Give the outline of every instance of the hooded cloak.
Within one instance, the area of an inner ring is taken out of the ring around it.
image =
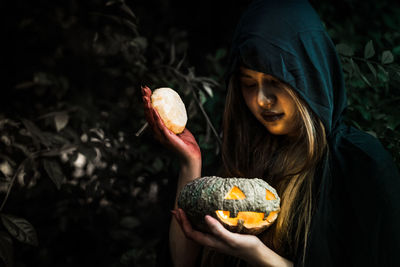
[[[329,151],[321,171],[315,179],[318,188],[317,201],[312,219],[310,232],[306,251],[305,266],[400,266],[400,259],[397,255],[400,251],[400,176],[391,156],[375,137],[344,124],[343,119],[347,104],[344,80],[341,65],[334,44],[323,27],[317,14],[308,2],[304,0],[287,1],[254,0],[243,14],[235,32],[230,53],[230,62],[227,74],[228,79],[241,64],[247,68],[274,76],[290,85],[305,101],[314,114],[320,119],[325,127],[329,147]],[[297,266],[301,266],[301,255],[295,255],[291,260]]]

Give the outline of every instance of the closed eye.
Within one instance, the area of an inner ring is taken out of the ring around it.
[[[246,78],[243,78],[240,80],[240,84],[242,88],[253,88],[258,85],[257,84],[253,79]]]
[[[241,86],[244,88],[253,88],[257,86],[257,84],[256,83],[252,84],[246,84],[242,83]]]

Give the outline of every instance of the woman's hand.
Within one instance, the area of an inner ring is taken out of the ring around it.
[[[156,109],[154,109],[151,103],[151,97],[152,91],[146,86],[142,88],[142,95],[144,103],[144,111],[146,119],[150,126],[153,132],[156,139],[163,145],[167,148],[176,153],[180,158],[182,163],[190,165],[191,164],[201,162],[201,152],[199,147],[194,137],[189,130],[185,128],[183,132],[177,135],[168,129],[165,125]]]
[[[259,238],[253,235],[249,235],[234,233],[224,228],[220,222],[211,216],[207,215],[205,216],[205,220],[211,232],[211,234],[200,232],[193,229],[184,212],[181,208],[172,212],[180,225],[186,237],[200,244],[211,248],[217,251],[240,258],[255,266],[294,266],[291,262],[285,259],[264,245]]]

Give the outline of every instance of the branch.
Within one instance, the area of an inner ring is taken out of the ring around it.
[[[223,145],[222,144],[222,142],[217,132],[207,114],[200,102],[193,88],[188,81],[188,85],[193,94],[195,100],[204,116],[207,122],[207,123],[212,130],[217,139],[219,146]]]
[[[219,146],[223,145],[222,144],[222,142],[217,132],[202,105],[198,98],[194,89],[192,85],[191,84],[190,80],[188,77],[177,70],[176,69],[169,66],[162,66],[164,67],[171,70],[177,75],[184,79],[185,81],[192,93],[196,103],[199,107],[202,113],[205,118],[208,125],[212,130],[217,140]],[[208,79],[207,78],[208,82],[213,81],[214,85],[215,84],[217,83],[211,79]]]
[[[380,62],[373,60],[366,59],[361,57],[356,57],[352,56],[340,55],[343,57],[347,58],[351,58],[355,60],[361,61],[374,64],[376,65],[380,65],[380,66],[384,65]],[[395,67],[387,65],[384,66],[389,69],[392,69],[394,71],[399,72],[399,69],[396,69]]]

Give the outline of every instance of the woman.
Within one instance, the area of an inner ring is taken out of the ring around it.
[[[316,13],[307,1],[275,1],[260,0],[252,2],[241,18],[233,40],[228,76],[229,83],[224,116],[222,153],[224,177],[261,177],[277,189],[282,201],[280,214],[276,222],[260,236],[254,236],[231,233],[212,217],[205,216],[212,234],[201,233],[193,229],[182,210],[175,210],[170,229],[170,241],[171,255],[175,266],[194,266],[197,262],[204,266],[243,266],[247,264],[258,266],[398,266],[396,256],[400,248],[400,176],[391,158],[376,138],[342,123],[346,108],[345,88],[340,64],[334,45],[322,26]],[[186,183],[201,176],[201,152],[195,140],[188,130],[177,136],[167,130],[149,103],[150,89],[143,89],[147,117],[157,138],[180,156],[182,164],[178,184],[177,195]]]

